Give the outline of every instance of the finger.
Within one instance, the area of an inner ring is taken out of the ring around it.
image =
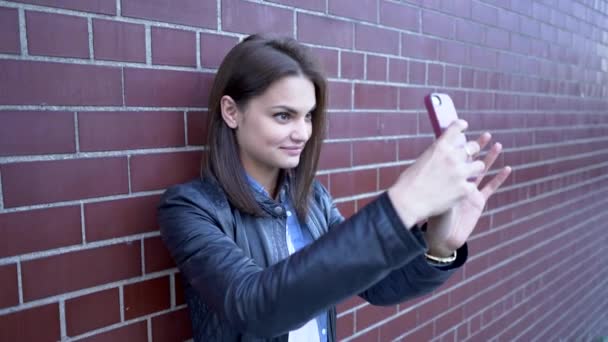
[[[485,164],[483,161],[477,160],[467,164],[467,169],[466,173],[467,179],[473,180],[479,177],[483,173],[486,168]]]
[[[466,155],[466,160],[472,159],[480,152],[481,148],[481,147],[477,141],[469,141],[464,145],[463,149]]]
[[[497,159],[502,150],[502,145],[499,143],[495,143],[484,159],[484,164],[485,162],[486,167],[482,174],[477,178],[476,183],[478,185],[479,185],[489,170],[495,162]]]
[[[486,184],[480,191],[484,197],[486,201],[492,196],[499,187],[503,184],[510,174],[512,169],[508,166],[498,171],[500,172]]]
[[[456,146],[459,141],[463,139],[464,131],[468,128],[468,124],[465,120],[459,119],[451,123],[438,140],[446,141],[450,146]],[[466,137],[465,140],[466,142]]]
[[[481,150],[483,150],[490,141],[492,137],[490,133],[488,132],[484,132],[477,140],[478,145],[479,143],[480,149]]]

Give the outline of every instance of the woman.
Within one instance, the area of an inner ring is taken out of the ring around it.
[[[325,188],[314,179],[326,123],[325,110],[326,83],[319,69],[304,47],[290,39],[268,39],[252,35],[230,51],[218,70],[209,101],[209,148],[205,171],[200,179],[170,188],[163,196],[158,215],[162,237],[184,278],[186,299],[190,310],[195,341],[335,341],[336,303],[357,294],[373,305],[392,305],[429,292],[444,283],[453,272],[465,262],[467,251],[465,242],[478,220],[487,199],[508,176],[510,168],[503,169],[480,191],[477,186],[500,152],[500,144],[493,145],[483,161],[470,161],[491,139],[488,133],[462,147],[457,146],[458,137],[466,128],[466,121],[457,121],[406,170],[389,190],[349,219],[343,219]],[[476,176],[476,183],[466,180]],[[429,221],[421,226],[416,223]]]

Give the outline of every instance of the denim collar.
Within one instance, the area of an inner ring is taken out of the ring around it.
[[[255,199],[261,204],[270,204],[268,203],[276,204],[277,202],[275,199],[271,198],[270,194],[266,190],[262,185],[247,173],[245,173],[247,180],[253,191]],[[288,189],[288,185],[289,183],[288,178],[288,174],[286,174],[281,183],[279,189],[278,197],[278,203],[285,204],[288,200],[288,196],[286,196]]]

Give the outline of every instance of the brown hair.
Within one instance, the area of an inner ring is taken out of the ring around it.
[[[222,119],[220,101],[223,95],[229,95],[240,109],[246,108],[249,100],[263,93],[274,82],[286,76],[300,75],[309,79],[315,87],[316,106],[312,113],[312,134],[305,146],[298,166],[288,171],[289,195],[292,203],[300,219],[306,219],[311,188],[317,168],[320,151],[325,131],[326,81],[316,61],[306,48],[292,38],[267,38],[257,35],[251,35],[231,49],[221,64],[214,80],[209,99],[209,126],[208,143],[209,149],[206,160],[207,172],[219,182],[232,205],[244,212],[254,215],[263,216],[264,212],[255,200],[239,157],[239,150],[234,131]]]

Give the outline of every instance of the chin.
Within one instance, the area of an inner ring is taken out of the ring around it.
[[[300,161],[299,157],[298,157],[291,160],[285,160],[280,167],[281,168],[286,169],[290,169],[294,168],[298,166]]]

